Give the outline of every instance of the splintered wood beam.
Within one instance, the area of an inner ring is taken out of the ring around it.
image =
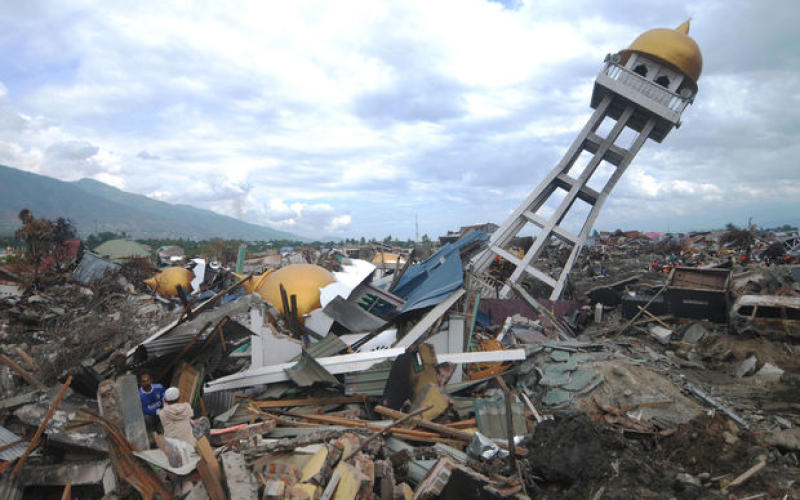
[[[17,373],[30,384],[34,386],[39,390],[43,391],[47,389],[39,380],[15,362],[6,356],[0,353],[0,362],[8,366]]]
[[[19,459],[11,473],[13,476],[17,476],[28,457],[38,445],[40,439],[47,425],[68,389],[72,381],[72,375],[69,375],[55,399],[51,405],[45,417],[37,429],[27,448]]]

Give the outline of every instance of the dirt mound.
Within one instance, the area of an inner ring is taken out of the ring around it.
[[[714,475],[727,473],[741,469],[743,463],[747,463],[757,455],[765,451],[756,446],[752,433],[742,430],[720,413],[711,414],[702,414],[683,425],[671,436],[662,439],[658,455],[660,459],[679,464],[692,474],[707,473]]]
[[[580,482],[595,482],[613,474],[611,463],[625,447],[624,439],[620,436],[606,431],[594,423],[584,414],[573,414],[566,417],[541,423],[536,429],[532,439],[529,462],[535,473],[546,481],[568,487]]]
[[[574,413],[541,423],[527,444],[531,452],[527,460],[529,469],[536,481],[536,485],[546,498],[591,498],[602,489],[602,498],[613,499],[643,498],[666,499],[722,498],[717,493],[680,480],[681,467],[662,458],[658,451],[658,443],[654,437],[627,438],[592,421],[584,413]]]

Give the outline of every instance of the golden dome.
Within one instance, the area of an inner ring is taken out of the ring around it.
[[[653,57],[671,66],[689,78],[695,89],[702,70],[702,55],[696,42],[688,36],[690,19],[675,29],[659,28],[647,31],[634,40],[631,46],[621,52],[623,65],[627,60],[631,52],[638,52]]]
[[[174,297],[178,295],[176,286],[179,285],[188,293],[192,292],[191,283],[195,276],[193,272],[187,269],[180,267],[169,267],[151,278],[143,281],[152,289],[165,297]]]
[[[299,317],[315,309],[320,307],[320,289],[335,281],[334,276],[327,270],[319,266],[311,264],[293,264],[266,274],[263,278],[256,280],[254,291],[284,314],[280,291],[280,287],[282,283],[289,299],[293,294],[297,296],[297,307]]]

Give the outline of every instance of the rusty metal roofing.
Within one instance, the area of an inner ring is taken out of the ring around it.
[[[89,251],[85,251],[80,262],[73,272],[73,277],[83,285],[87,285],[96,280],[103,277],[106,272],[116,272],[122,267],[118,264],[105,259],[94,253]]]

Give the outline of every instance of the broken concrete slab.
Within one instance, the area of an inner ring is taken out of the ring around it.
[[[106,460],[48,465],[26,465],[20,473],[21,481],[25,486],[62,486],[70,483],[75,486],[80,485],[102,485],[104,478],[111,467],[110,460]]]
[[[246,500],[257,500],[257,486],[252,475],[246,466],[243,455],[237,452],[228,451],[221,455],[222,466],[227,484],[229,494],[231,498]]]
[[[140,451],[148,449],[149,445],[142,407],[136,376],[131,374],[127,374],[117,378],[117,390],[121,404],[122,430],[126,438],[131,444],[134,450]]]

